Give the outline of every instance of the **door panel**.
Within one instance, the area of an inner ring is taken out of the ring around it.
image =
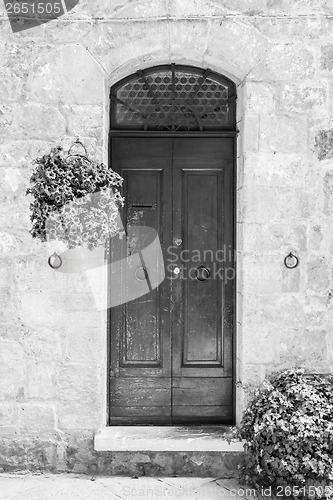
[[[233,245],[233,233],[229,231],[226,222],[233,219],[233,211],[232,198],[226,197],[226,188],[233,190],[233,147],[232,140],[206,139],[200,141],[196,139],[174,139],[173,172],[174,183],[173,212],[177,214],[174,223],[174,238],[180,237],[183,243],[176,251],[179,256],[179,263],[182,268],[180,279],[173,279],[172,350],[172,395],[173,403],[172,414],[174,423],[182,423],[186,414],[184,406],[189,409],[189,420],[200,422],[230,422],[232,418],[232,328],[225,324],[224,314],[227,309],[231,311],[233,302],[232,289],[227,289],[223,274],[227,268],[233,264],[225,254],[225,248]],[[209,273],[202,277],[196,273],[202,268]],[[184,398],[179,397],[181,386]],[[200,402],[195,405],[192,400]]]
[[[217,209],[221,195],[221,173],[215,173],[210,170],[206,172],[184,172],[183,179],[183,189],[184,245],[191,257],[191,261],[186,266],[183,296],[184,300],[183,355],[183,366],[198,364],[221,364],[221,340],[222,336],[221,319],[221,303],[220,282],[213,277],[215,260],[214,256],[221,243],[221,235],[219,229],[221,225],[221,215]],[[203,274],[200,281],[194,276],[203,265],[203,271],[212,274],[210,276]]]
[[[110,397],[110,423],[115,424],[144,423],[171,423],[171,347],[169,314],[160,314],[168,308],[170,293],[170,281],[165,279],[162,284],[145,295],[110,310],[111,346]],[[113,139],[113,166],[124,178],[125,207],[122,211],[122,219],[125,229],[130,236],[121,240],[117,237],[111,239],[111,263],[122,258],[122,280],[110,281],[110,287],[116,288],[111,294],[122,293],[122,287],[127,283],[132,287],[140,287],[145,281],[145,275],[136,274],[138,270],[142,274],[142,267],[153,266],[154,262],[138,264],[138,258],[132,267],[126,257],[140,255],[140,250],[150,243],[149,234],[141,228],[145,226],[152,227],[157,231],[163,248],[171,244],[171,203],[170,199],[171,181],[169,173],[171,169],[171,141],[163,140]]]
[[[232,422],[232,381],[230,378],[226,379],[214,378],[176,378],[173,378],[173,404],[172,409],[173,423],[220,423]]]
[[[120,425],[132,423],[158,423],[162,424],[171,423],[170,386],[170,378],[150,377],[139,377],[135,377],[121,378],[111,377],[111,396],[110,402],[111,408],[111,423]]]
[[[153,227],[158,231],[164,255],[166,278],[160,286],[140,298],[113,308],[110,315],[111,339],[110,424],[161,423],[231,423],[233,394],[232,377],[233,279],[228,278],[233,265],[233,138],[112,138],[112,167],[124,177],[124,193],[126,201],[122,216],[125,227],[132,228],[131,237],[124,241],[112,239],[111,261],[123,256],[135,256],[145,242],[139,229],[143,226]],[[137,270],[124,262],[124,276]],[[109,283],[121,292],[122,282]],[[181,269],[180,275],[172,273],[176,265]],[[124,283],[132,282],[125,278]]]

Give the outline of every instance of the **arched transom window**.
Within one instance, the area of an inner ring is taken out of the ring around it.
[[[137,72],[114,85],[111,89],[111,129],[117,130],[172,131],[234,131],[236,126],[236,90],[235,85],[232,81],[209,70],[205,70],[189,66],[181,66],[173,64],[151,68]]]

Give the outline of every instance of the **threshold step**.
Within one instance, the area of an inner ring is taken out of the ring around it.
[[[110,451],[114,452],[119,451],[125,452],[134,451],[152,451],[159,452],[163,451],[198,452],[205,452],[242,453],[244,450],[244,442],[231,437],[230,427],[226,426],[119,426],[111,426],[109,427],[104,427],[95,434],[94,443],[94,447],[96,451]]]

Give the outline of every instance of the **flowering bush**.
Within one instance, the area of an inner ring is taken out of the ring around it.
[[[333,479],[333,378],[316,375],[306,375],[302,369],[284,371],[273,375],[270,380],[264,382],[263,387],[257,390],[252,401],[244,414],[239,434],[246,442],[245,464],[242,474],[244,480],[258,486],[273,486],[289,497],[320,498],[331,498],[333,491],[332,483]]]
[[[89,160],[81,155],[65,155],[61,147],[55,147],[50,153],[38,158],[33,162],[36,166],[30,180],[31,186],[27,191],[34,199],[30,206],[32,227],[31,234],[42,241],[59,240],[65,242],[70,249],[85,244],[91,249],[103,244],[109,236],[114,236],[122,231],[118,216],[118,207],[124,203],[119,191],[123,179],[118,174],[101,163]]]

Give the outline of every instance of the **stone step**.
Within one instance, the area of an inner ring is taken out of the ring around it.
[[[238,476],[238,467],[243,459],[243,442],[233,438],[230,434],[230,427],[222,426],[193,426],[189,427],[181,426],[132,426],[116,426],[103,428],[95,436],[94,446],[98,456],[98,473],[103,474],[131,476],[162,476],[205,477],[233,478]]]

